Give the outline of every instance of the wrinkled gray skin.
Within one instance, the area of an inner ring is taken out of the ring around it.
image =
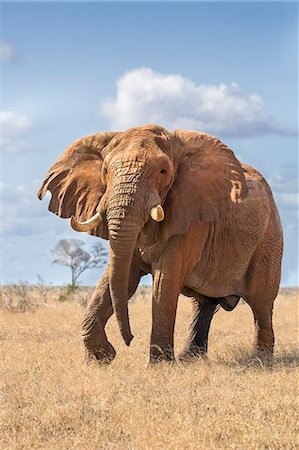
[[[103,363],[112,362],[116,352],[105,334],[105,326],[111,315],[115,312],[123,339],[128,346],[133,338],[128,317],[128,300],[134,293],[142,276],[148,273],[153,273],[153,319],[150,348],[150,361],[173,360],[173,336],[178,296],[181,292],[193,299],[194,313],[188,341],[180,356],[183,361],[206,353],[210,323],[218,304],[228,311],[234,309],[241,296],[252,307],[256,328],[255,347],[261,351],[272,353],[274,342],[272,323],[272,308],[279,286],[282,249],[282,234],[279,216],[269,186],[258,172],[246,165],[241,165],[228,148],[215,138],[201,133],[178,131],[171,133],[161,127],[152,125],[133,129],[121,133],[99,133],[76,142],[58,160],[49,171],[39,192],[41,199],[48,188],[52,194],[49,209],[62,217],[76,216],[79,221],[86,221],[98,211],[101,219],[89,232],[109,240],[110,246],[109,264],[88,305],[83,322],[83,338],[88,360],[94,358]],[[165,219],[158,223],[150,217],[150,211],[159,205],[163,205]]]

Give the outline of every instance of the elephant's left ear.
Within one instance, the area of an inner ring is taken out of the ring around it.
[[[101,199],[105,193],[106,187],[103,183],[101,176],[104,149],[118,133],[114,132],[108,132],[104,133],[99,133],[80,139],[73,144],[61,155],[48,172],[38,192],[38,196],[41,200],[48,190],[52,194],[48,209],[55,214],[63,218],[69,218],[73,216],[80,221],[85,221],[94,215]],[[94,229],[87,233],[108,239],[108,231],[106,218],[104,217],[101,223]]]
[[[240,203],[247,193],[247,187],[241,165],[229,148],[219,140],[206,134],[192,131],[176,130],[174,134],[174,145],[178,146],[176,153],[181,156],[175,180],[169,192],[164,205],[165,219],[160,225],[158,238],[165,240],[171,236],[185,233],[193,221],[216,221],[223,217],[234,204]]]

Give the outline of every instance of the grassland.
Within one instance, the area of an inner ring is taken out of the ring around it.
[[[163,364],[155,367],[147,367],[147,359],[151,309],[150,302],[146,295],[137,299],[130,307],[130,316],[135,338],[129,349],[121,341],[114,319],[108,324],[107,334],[117,350],[117,357],[110,366],[103,368],[94,365],[86,367],[83,363],[83,350],[80,338],[80,324],[83,308],[73,301],[60,303],[53,299],[35,312],[16,313],[2,309],[0,315],[1,361],[0,449],[239,449],[298,449],[298,298],[295,291],[281,293],[276,302],[274,318],[276,337],[276,354],[271,365],[252,357],[253,322],[250,309],[246,304],[240,304],[231,314],[221,310],[215,315],[210,335],[209,362],[198,361],[187,366]],[[179,306],[176,329],[176,352],[181,348],[186,338],[191,310],[189,300],[182,298]]]

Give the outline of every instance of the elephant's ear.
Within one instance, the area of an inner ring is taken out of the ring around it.
[[[109,143],[117,133],[111,132],[99,133],[84,138],[77,141],[64,152],[49,170],[38,192],[39,199],[43,198],[48,189],[52,195],[48,209],[55,214],[63,218],[69,218],[73,216],[80,221],[84,221],[93,216],[106,188],[103,184],[101,174],[103,160],[102,151]],[[108,240],[108,235],[106,218],[103,218],[102,223],[95,229],[90,231],[89,234],[96,235]]]
[[[190,131],[174,130],[175,142],[178,147],[177,152],[181,157],[175,180],[168,194],[164,205],[165,213],[165,219],[160,225],[158,239],[165,240],[171,236],[185,233],[193,221],[216,221],[223,217],[234,204],[241,202],[247,193],[247,187],[241,165],[230,149],[217,139],[206,134]]]

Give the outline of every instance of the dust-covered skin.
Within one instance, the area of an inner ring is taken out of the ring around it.
[[[241,296],[251,306],[256,326],[255,346],[259,351],[273,352],[274,338],[272,323],[272,307],[279,288],[283,242],[280,220],[270,188],[262,176],[252,168],[239,162],[230,149],[217,139],[206,134],[182,130],[171,132],[154,124],[121,132],[98,133],[74,142],[49,170],[39,193],[41,199],[49,189],[52,194],[49,210],[66,219],[73,216],[72,227],[110,240],[110,257],[109,264],[90,301],[83,322],[83,336],[88,358],[95,357],[98,361],[111,362],[115,356],[115,350],[106,338],[105,327],[108,319],[115,312],[123,339],[128,346],[132,339],[128,313],[128,300],[135,291],[142,275],[153,273],[152,326],[150,349],[150,361],[173,360],[173,337],[178,297],[181,292],[193,298],[194,314],[189,338],[180,357],[182,361],[206,353],[210,323],[218,303],[226,310],[233,310]],[[91,222],[83,223],[92,218]]]

